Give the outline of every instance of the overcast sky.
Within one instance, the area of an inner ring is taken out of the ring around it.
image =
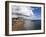
[[[27,6],[13,6],[12,9],[12,13],[15,17],[17,12],[18,13],[24,15],[28,16],[30,17],[25,17],[23,18],[35,20],[40,20],[41,18],[41,7],[37,7]]]

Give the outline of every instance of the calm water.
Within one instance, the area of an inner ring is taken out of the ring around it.
[[[26,30],[40,30],[41,28],[41,20],[25,20],[25,22],[24,26]]]
[[[41,20],[32,20],[33,23],[34,21],[35,29],[37,30],[41,29]]]

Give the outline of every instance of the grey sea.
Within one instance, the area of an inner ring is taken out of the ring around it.
[[[26,30],[40,30],[41,28],[41,20],[25,20],[25,22],[24,26]]]

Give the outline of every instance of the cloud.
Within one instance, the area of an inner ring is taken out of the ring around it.
[[[35,20],[39,20],[41,18],[39,16],[35,16],[34,11],[33,13],[34,8],[32,8],[29,6],[20,6],[18,7],[13,7],[13,10],[12,8],[13,11],[12,10],[14,17],[15,16],[22,17],[24,17],[26,19]],[[19,15],[16,15],[17,13]],[[28,16],[30,17],[25,17]],[[19,11],[19,9],[20,9],[20,10]],[[14,15],[14,14],[15,14],[15,15]]]

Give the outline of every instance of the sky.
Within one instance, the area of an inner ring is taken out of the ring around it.
[[[14,13],[16,17],[16,13],[18,13],[23,15],[30,16],[28,17],[23,16],[25,17],[23,18],[35,20],[40,20],[41,18],[41,7],[37,7],[31,6],[13,6],[13,7],[12,11],[14,16]],[[22,17],[21,15],[19,16]],[[17,16],[18,16],[18,15],[17,14]]]
[[[31,7],[32,9],[32,11],[34,15],[36,18],[34,19],[39,19],[37,20],[41,19],[41,7]]]

